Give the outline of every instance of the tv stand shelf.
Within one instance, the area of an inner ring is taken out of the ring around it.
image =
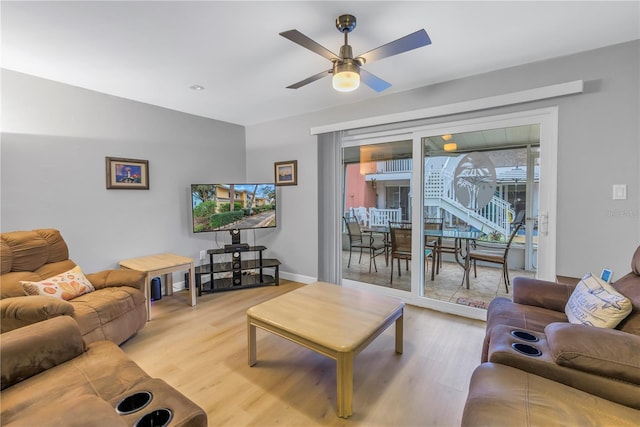
[[[280,261],[274,258],[263,258],[263,252],[267,248],[263,246],[251,246],[242,248],[231,248],[211,249],[207,251],[209,255],[209,264],[202,265],[195,268],[195,284],[198,290],[198,294],[248,288],[271,285],[279,286],[279,269]],[[242,254],[247,252],[258,252],[260,256],[256,259],[242,260]],[[231,254],[231,261],[214,262],[217,256]],[[202,283],[202,275],[210,275],[212,280]],[[273,274],[265,274],[264,269],[273,269]],[[224,273],[230,273],[231,277],[216,277]]]

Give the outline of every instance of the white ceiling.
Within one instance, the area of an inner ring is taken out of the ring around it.
[[[290,1],[207,1],[181,2],[77,1],[63,2],[1,1],[2,67],[64,83],[197,115],[244,125],[249,125],[364,100],[439,82],[623,42],[640,38],[640,1],[619,2],[483,1],[322,1],[312,2]],[[282,31],[295,28],[335,53],[342,43],[342,35],[335,29],[335,17],[347,13],[357,16],[357,26],[349,37],[355,56],[422,28],[428,32],[433,45],[365,65],[366,69],[394,85],[382,93],[377,93],[365,86],[352,93],[335,93],[328,77],[296,90],[285,88],[289,85],[331,67],[329,61],[279,36]],[[205,86],[204,92],[188,89],[195,84]]]

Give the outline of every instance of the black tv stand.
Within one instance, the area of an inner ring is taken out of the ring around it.
[[[279,286],[279,270],[280,260],[262,257],[266,246],[252,246],[235,242],[220,249],[211,249],[207,251],[209,255],[209,264],[202,265],[195,268],[195,282],[199,294],[249,288],[272,285]],[[242,260],[242,254],[248,252],[258,252],[258,258]],[[202,282],[202,275],[210,275],[210,281],[205,283]],[[230,254],[230,261],[224,260],[217,261],[217,257],[228,258]],[[266,274],[264,269],[273,269],[273,274]]]
[[[229,231],[231,236],[232,241],[232,245],[237,245],[241,244],[240,237],[240,230],[238,229],[233,229]]]

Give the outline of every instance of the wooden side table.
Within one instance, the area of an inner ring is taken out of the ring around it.
[[[196,303],[196,289],[194,277],[194,262],[192,258],[166,253],[160,254],[128,259],[120,261],[120,267],[122,268],[146,272],[145,289],[147,316],[147,321],[151,320],[151,295],[150,282],[152,277],[159,275],[165,275],[165,291],[166,295],[173,295],[172,272],[187,270],[189,275],[190,305],[195,307]]]

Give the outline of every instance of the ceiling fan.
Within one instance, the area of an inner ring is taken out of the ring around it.
[[[359,86],[360,80],[379,93],[392,85],[362,68],[364,64],[408,51],[431,44],[431,40],[424,29],[415,32],[362,54],[354,58],[351,47],[348,43],[348,35],[356,26],[356,18],[352,15],[340,15],[336,20],[336,26],[339,31],[344,34],[344,44],[340,49],[340,55],[335,54],[295,29],[283,32],[280,35],[330,60],[333,64],[332,68],[321,72],[291,85],[286,88],[297,89],[333,73],[332,83],[335,90],[345,92],[356,90]]]

